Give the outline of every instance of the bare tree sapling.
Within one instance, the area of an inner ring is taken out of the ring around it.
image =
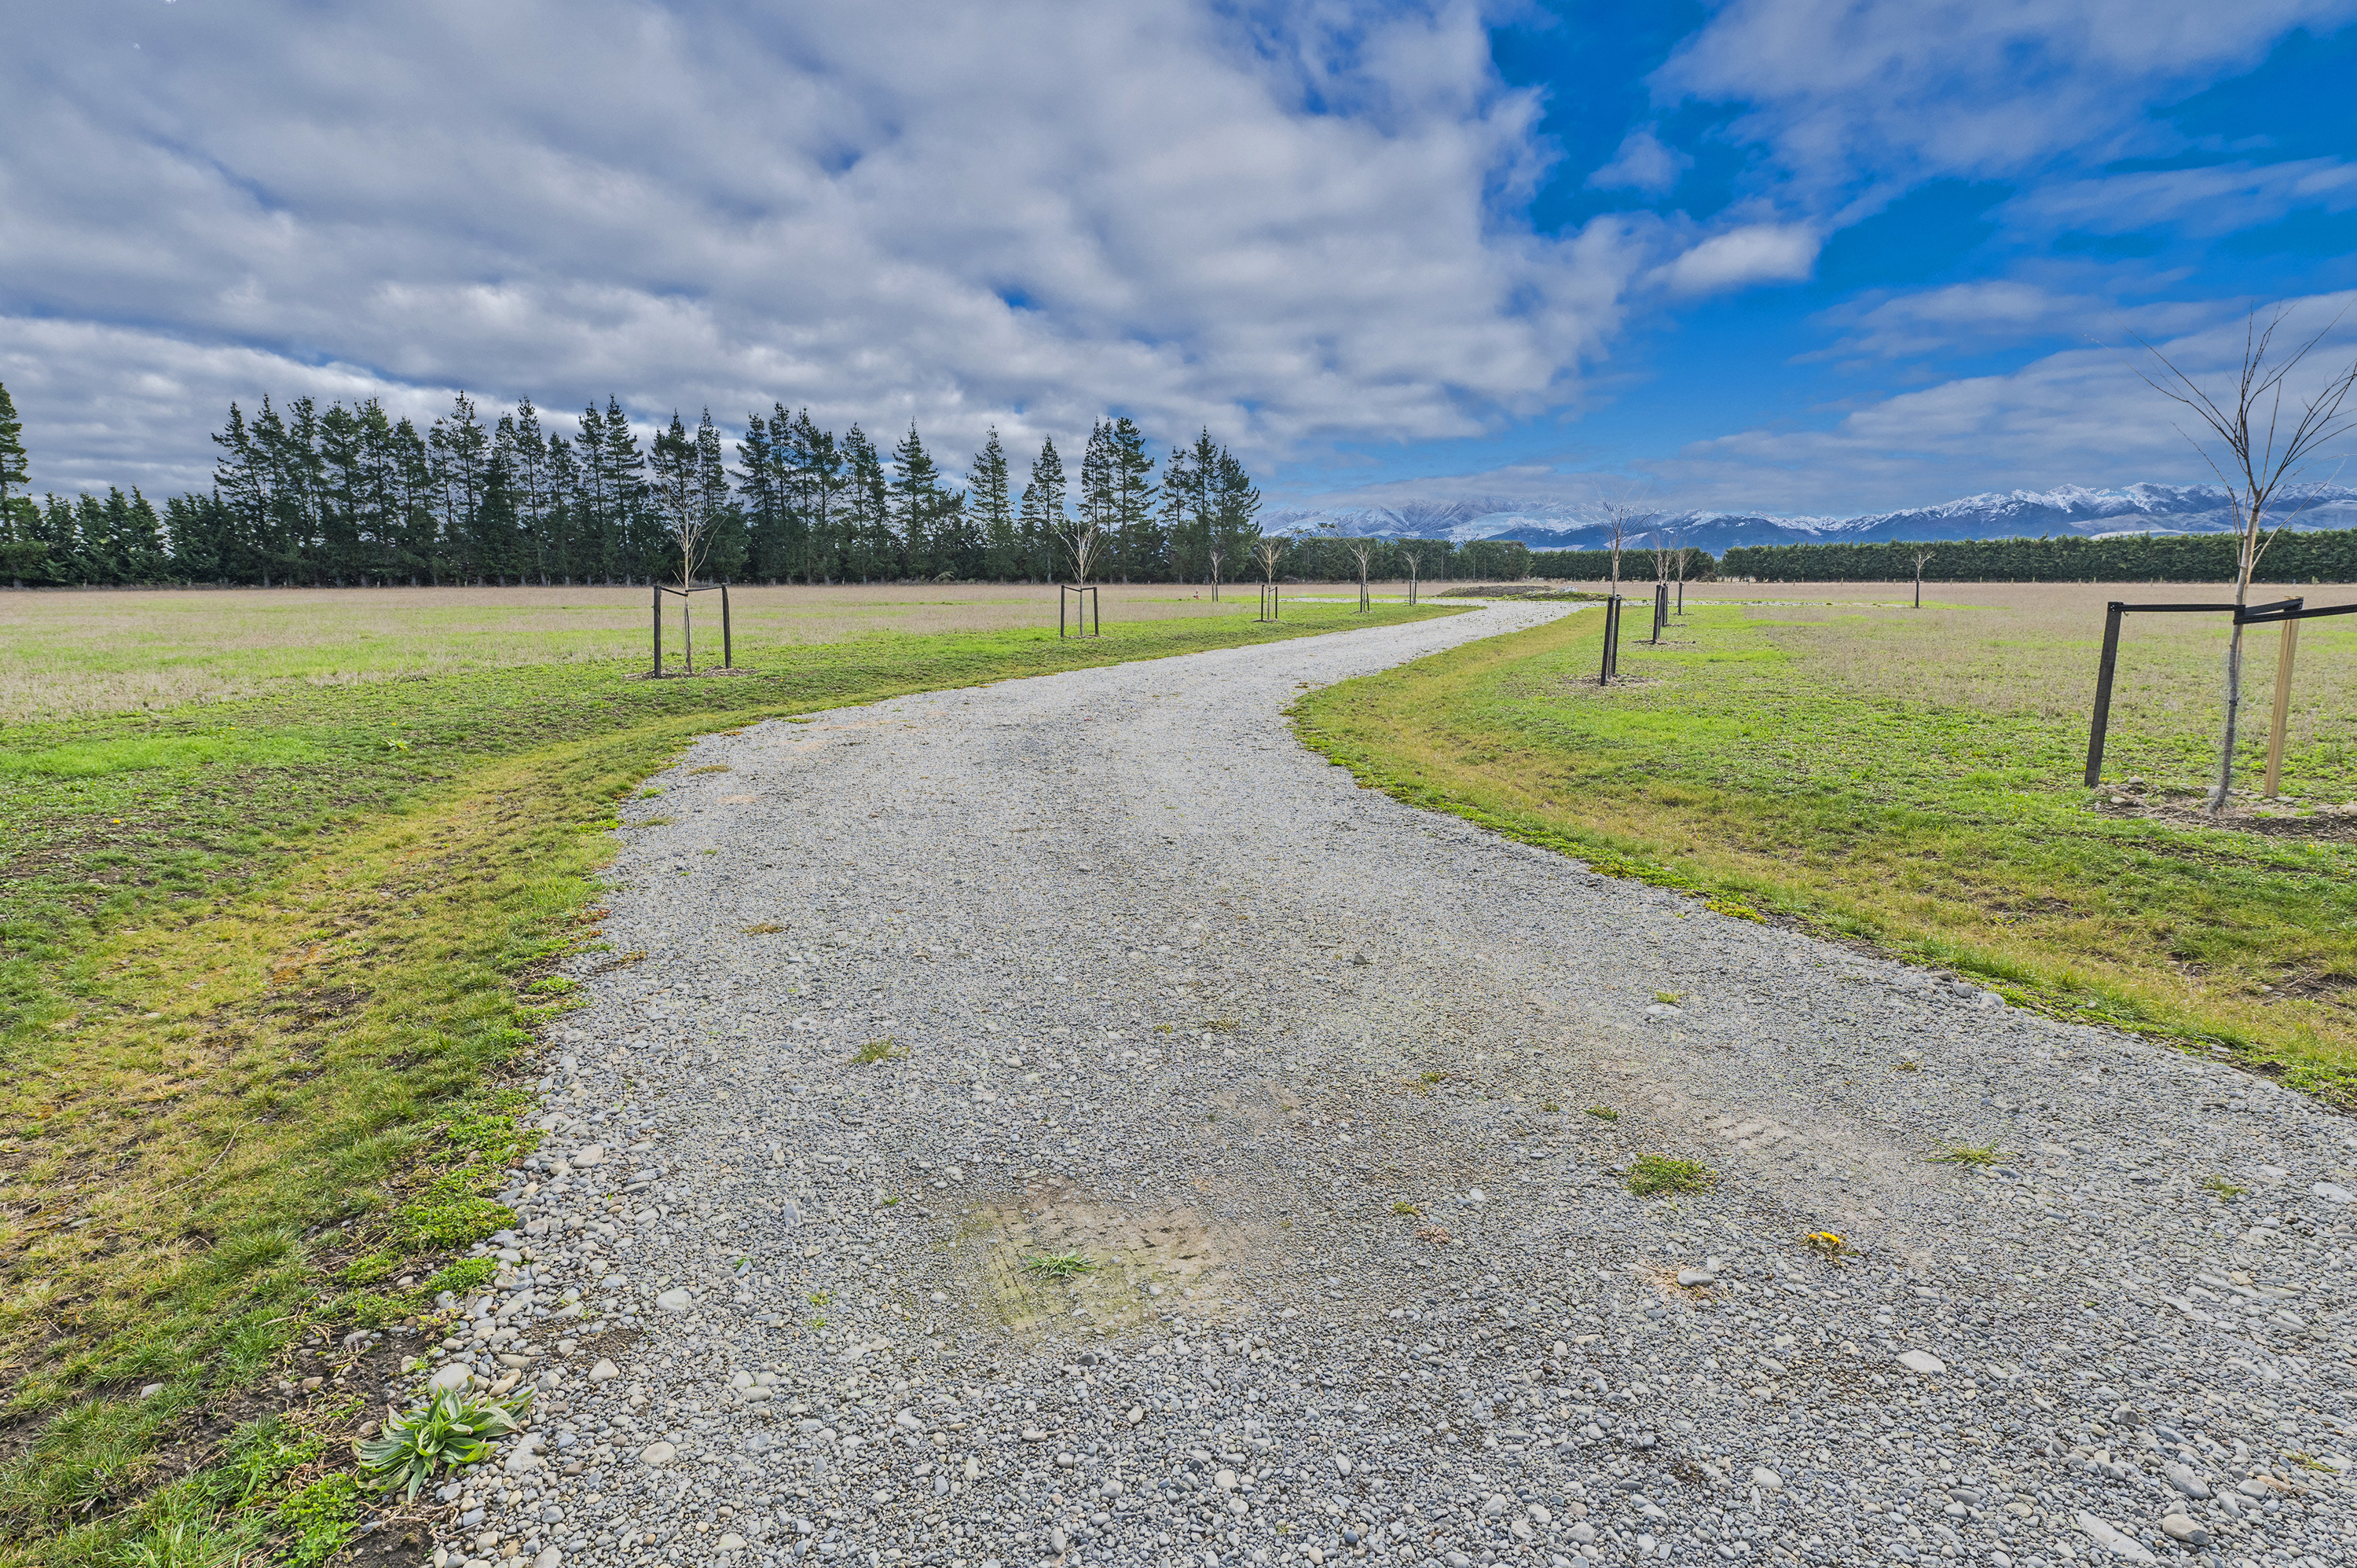
[[[707,547],[714,519],[707,505],[701,452],[676,413],[668,431],[657,435],[652,445],[653,489],[665,531],[681,552],[684,672],[693,675],[692,590]]]
[[[2357,414],[2343,412],[2357,380],[2357,360],[2325,374],[2309,397],[2292,396],[2297,409],[2286,424],[2286,383],[2346,315],[2346,306],[2325,326],[2287,350],[2278,351],[2272,341],[2288,312],[2279,306],[2263,321],[2256,311],[2246,319],[2245,340],[2232,388],[2212,393],[2153,343],[2136,336],[2157,370],[2132,365],[2149,386],[2190,412],[2200,431],[2175,426],[2222,483],[2235,514],[2238,541],[2234,603],[2237,607],[2225,662],[2225,709],[2217,779],[2207,805],[2214,815],[2231,796],[2242,691],[2244,633],[2242,616],[2260,558],[2290,516],[2269,530],[2266,521],[2329,445],[2357,425]]]

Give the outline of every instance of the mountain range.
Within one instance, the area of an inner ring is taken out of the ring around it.
[[[1631,529],[1632,534],[1660,531],[1716,555],[1733,546],[1797,543],[1958,541],[2066,534],[2093,537],[2133,533],[2233,532],[2236,523],[2224,489],[2218,487],[2138,484],[2118,489],[2064,488],[1975,495],[1923,508],[1850,517],[1792,517],[1704,510],[1662,511]],[[1609,533],[1596,505],[1474,496],[1453,499],[1405,500],[1393,505],[1270,506],[1260,515],[1263,529],[1292,534],[1330,530],[1342,534],[1435,539],[1519,541],[1535,549],[1596,549],[1609,546]],[[2336,486],[2306,487],[2277,516],[2300,509],[2288,525],[2299,530],[2357,528],[2357,489]]]

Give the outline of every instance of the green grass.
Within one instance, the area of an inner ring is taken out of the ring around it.
[[[6,1419],[32,1439],[0,1480],[0,1563],[113,1563],[161,1530],[200,1543],[229,1528],[203,1488],[172,1493],[194,1513],[157,1516],[165,1455],[209,1401],[303,1365],[304,1346],[359,1323],[430,1318],[433,1292],[479,1283],[447,1254],[511,1218],[493,1199],[502,1170],[537,1137],[516,1125],[538,1026],[575,1003],[539,982],[550,959],[595,940],[599,869],[613,851],[617,805],[699,734],[897,694],[1417,618],[1420,612],[1302,606],[1275,628],[1257,625],[1242,613],[1115,625],[1086,643],[1033,631],[878,636],[770,654],[761,675],[734,680],[632,682],[628,664],[528,665],[335,685],[291,680],[241,702],[0,728],[0,755],[16,761],[0,802],[0,1351]],[[314,1519],[270,1526],[281,1539],[322,1540]]]
[[[1083,1254],[1068,1252],[1028,1257],[1022,1266],[1028,1272],[1046,1278],[1067,1281],[1082,1273],[1093,1272],[1097,1265]]]
[[[1307,695],[1296,710],[1304,738],[1372,786],[1579,858],[1601,871],[1687,891],[1721,912],[1782,917],[1821,933],[1968,974],[2013,1001],[2066,1018],[2222,1046],[2247,1062],[2342,1104],[2357,1104],[2357,818],[2318,817],[2279,835],[2209,823],[2191,811],[2126,811],[2082,787],[2086,703],[2107,589],[2021,589],[2022,604],[1909,611],[1864,606],[1695,605],[1665,647],[1625,650],[1622,685],[1595,684],[1599,618],[1589,612]],[[2125,645],[2109,778],[2145,777],[2148,797],[2190,804],[2207,771],[2216,715],[2214,630],[2147,620]],[[2286,789],[2311,803],[2357,798],[2357,628],[2319,620],[2303,634]],[[2273,635],[2252,637],[2259,728],[2274,665]]]
[[[1953,1143],[1944,1145],[1929,1157],[1932,1163],[1951,1165],[1975,1169],[1985,1169],[1995,1165],[2001,1157],[2001,1151],[1993,1145],[1976,1145],[1964,1143]]]
[[[1624,1183],[1631,1193],[1641,1197],[1705,1191],[1717,1184],[1717,1173],[1694,1161],[1648,1153],[1630,1162]]]

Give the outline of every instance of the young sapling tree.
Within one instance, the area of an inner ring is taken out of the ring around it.
[[[669,430],[655,436],[651,456],[652,489],[665,532],[680,550],[684,672],[693,675],[692,592],[709,542],[715,517],[708,504],[704,456],[696,441],[688,435],[676,411]]]
[[[2176,426],[2221,480],[2235,516],[2238,539],[2233,620],[2225,663],[2225,709],[2217,779],[2207,804],[2212,814],[2222,810],[2231,794],[2242,692],[2244,627],[2242,617],[2259,560],[2288,518],[2268,530],[2268,520],[2298,480],[2324,454],[2324,448],[2357,426],[2357,413],[2343,412],[2357,382],[2357,359],[2323,375],[2305,399],[2293,394],[2296,410],[2286,419],[2287,382],[2341,322],[2347,306],[2322,328],[2286,351],[2273,343],[2288,313],[2279,306],[2263,322],[2255,310],[2246,320],[2245,339],[2231,386],[2213,392],[2193,380],[2173,359],[2147,339],[2132,335],[2157,369],[2131,363],[2147,384],[2190,412],[2201,434]]]

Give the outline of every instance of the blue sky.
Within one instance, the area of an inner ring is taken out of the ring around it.
[[[37,488],[200,486],[227,401],[372,396],[428,417],[462,387],[493,405],[530,393],[558,417],[612,392],[645,417],[709,406],[725,424],[777,401],[881,434],[916,421],[953,460],[996,424],[1017,456],[1117,411],[1167,443],[1208,424],[1291,500],[1483,495],[1566,503],[1641,485],[1659,501],[1798,516],[1888,509],[1976,491],[2205,478],[2118,349],[2139,331],[2205,375],[2223,364],[2252,306],[2284,302],[2320,327],[2357,291],[2356,2],[1736,0],[1730,5],[1095,5],[677,7],[630,0],[365,7],[257,0],[105,0],[70,8],[0,0],[12,49],[0,59],[0,375],[26,416]]]

